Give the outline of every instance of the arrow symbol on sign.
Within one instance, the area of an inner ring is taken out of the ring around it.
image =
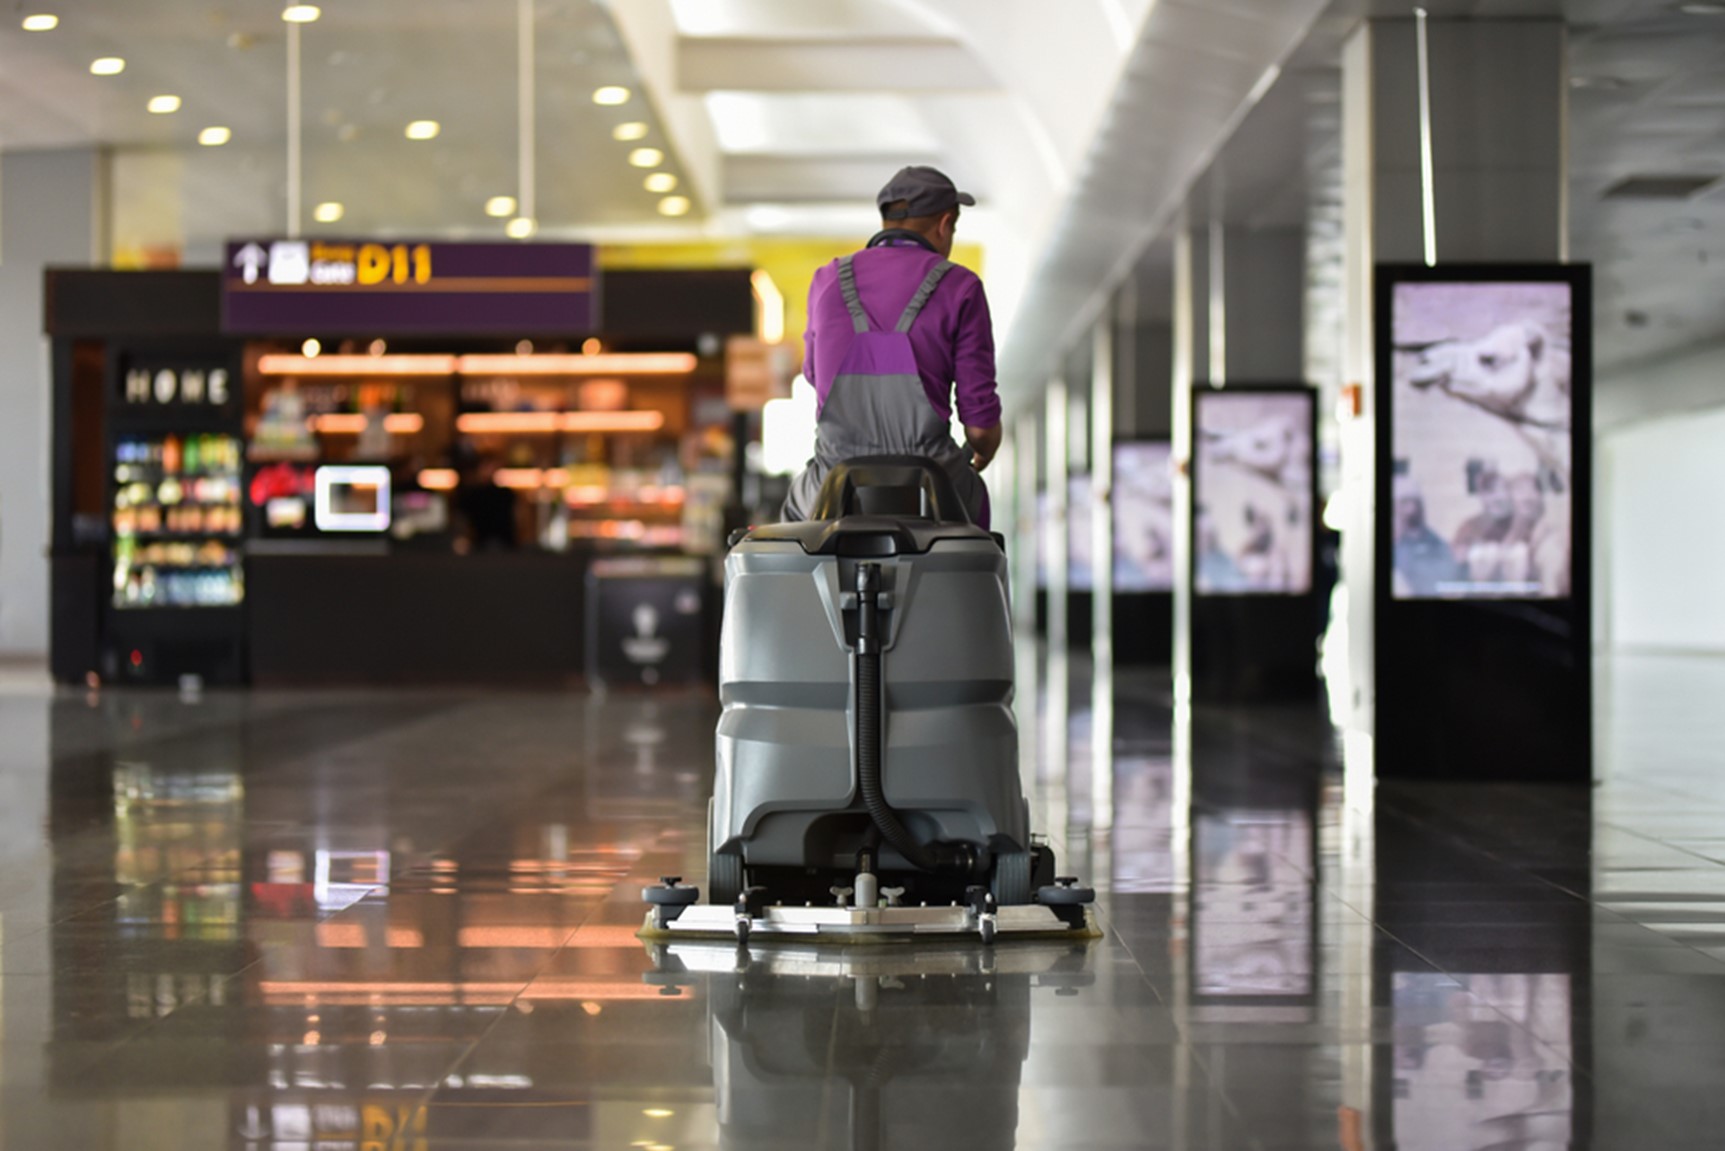
[[[234,264],[242,269],[242,278],[247,285],[253,284],[257,281],[260,269],[267,261],[267,252],[255,242],[250,242],[240,249],[234,260]]]

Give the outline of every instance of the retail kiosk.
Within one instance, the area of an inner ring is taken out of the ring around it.
[[[580,675],[588,657],[583,592],[595,557],[711,557],[723,542],[726,508],[734,504],[734,421],[725,396],[727,352],[756,331],[750,270],[613,271],[600,274],[587,245],[305,244],[305,266],[283,268],[270,240],[231,244],[227,271],[49,271],[45,323],[53,358],[52,670],[61,682],[473,682],[552,682]],[[664,669],[705,665],[676,655]]]

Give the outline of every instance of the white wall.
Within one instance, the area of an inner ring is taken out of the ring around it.
[[[1705,411],[1669,416],[1624,427],[1605,437],[1601,444],[1602,508],[1609,528],[1603,558],[1608,591],[1609,635],[1615,648],[1657,648],[1725,653],[1725,406]]]
[[[103,160],[98,152],[88,149],[50,152],[10,152],[0,155],[0,655],[44,656],[48,643],[49,442],[50,384],[42,302],[43,269],[49,265],[88,266],[105,254],[98,242],[105,216]]]

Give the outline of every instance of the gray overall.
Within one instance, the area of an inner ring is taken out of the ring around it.
[[[986,506],[986,489],[971,463],[970,453],[953,441],[949,424],[933,406],[925,390],[908,333],[945,275],[955,266],[944,259],[934,266],[914,293],[893,331],[874,331],[859,299],[851,255],[839,259],[839,285],[857,335],[842,363],[817,418],[816,455],[792,484],[781,514],[786,522],[807,519],[830,468],[850,458],[875,455],[910,455],[930,458],[946,469],[973,522],[982,522]]]

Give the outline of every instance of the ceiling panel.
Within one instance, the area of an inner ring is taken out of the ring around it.
[[[0,146],[9,150],[99,144],[114,147],[121,168],[180,173],[180,212],[129,213],[130,240],[141,247],[184,245],[193,256],[206,256],[230,233],[282,229],[286,222],[286,34],[277,6],[237,0],[88,0],[62,12],[61,26],[51,33],[24,33],[10,20],[0,31]],[[484,214],[488,197],[517,194],[517,82],[515,5],[465,0],[369,0],[362,4],[327,4],[321,20],[302,27],[303,193],[307,233],[377,232],[501,236],[504,221]],[[606,10],[592,0],[541,0],[534,6],[538,215],[545,232],[659,221],[659,194],[648,192],[627,155],[643,145],[665,152],[663,170],[681,177],[678,160]],[[101,53],[123,55],[128,65],[119,77],[92,77],[87,62]],[[624,85],[635,95],[621,107],[598,107],[591,96],[602,85]],[[198,147],[197,132],[210,124],[230,127],[233,141],[223,148]],[[147,98],[164,92],[183,98],[179,113],[158,117],[145,111]],[[346,214],[337,224],[315,224],[310,208],[325,200],[342,202]],[[436,119],[442,132],[429,142],[405,139],[406,123]],[[619,143],[611,132],[626,120],[648,125],[645,139]],[[179,160],[168,166],[153,158],[165,151]]]

